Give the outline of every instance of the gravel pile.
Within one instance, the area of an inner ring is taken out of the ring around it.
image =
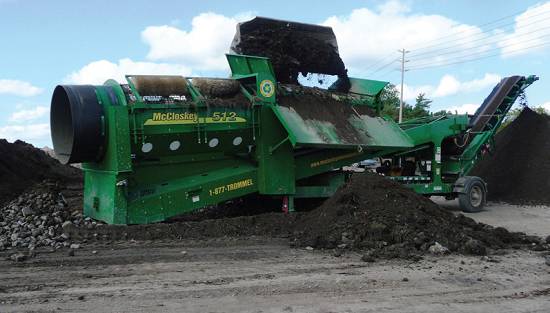
[[[20,248],[25,248],[31,251],[38,247],[47,246],[57,249],[64,247],[78,248],[78,244],[72,242],[70,236],[63,230],[72,225],[89,228],[94,228],[97,223],[89,218],[83,218],[81,210],[71,210],[62,192],[58,183],[51,181],[43,181],[41,184],[22,194],[0,208],[0,251],[8,249],[20,250]]]

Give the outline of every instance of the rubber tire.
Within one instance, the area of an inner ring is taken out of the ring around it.
[[[459,205],[463,212],[470,213],[476,213],[482,211],[487,199],[487,191],[485,183],[481,179],[477,177],[471,177],[465,182],[464,191],[463,193],[458,194]],[[471,198],[471,194],[473,189],[475,189],[481,193],[481,199],[480,203],[475,207],[472,203]]]

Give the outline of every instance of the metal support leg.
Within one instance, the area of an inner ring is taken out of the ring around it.
[[[290,195],[288,196],[283,196],[282,203],[282,211],[285,213],[293,212],[295,211],[294,206],[294,196]]]

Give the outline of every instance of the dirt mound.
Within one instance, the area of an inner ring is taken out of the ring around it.
[[[16,197],[19,193],[35,184],[47,179],[67,181],[80,181],[82,178],[80,171],[73,167],[63,165],[43,151],[31,145],[21,141],[17,141],[10,143],[4,139],[0,139],[0,178],[0,204]]]
[[[280,26],[271,25],[268,27],[260,27],[241,36],[240,41],[235,48],[238,53],[249,55],[267,57],[271,60],[277,80],[282,83],[298,84],[297,77],[300,72],[305,76],[309,72],[333,75],[337,75],[341,78],[342,85],[338,89],[344,91],[349,89],[349,82],[346,70],[344,64],[337,51],[331,44],[317,39],[313,37],[303,36],[301,32],[296,32],[292,25],[283,24]]]
[[[442,253],[446,251],[480,255],[486,254],[488,249],[495,249],[507,247],[513,244],[523,244],[539,240],[519,233],[511,233],[503,228],[497,228],[476,222],[472,219],[443,210],[428,199],[392,181],[372,173],[355,174],[348,183],[339,189],[337,193],[316,210],[310,212],[296,223],[296,240],[298,245],[322,248],[349,248],[370,251],[376,256],[387,257],[400,257],[404,258],[429,251]]]
[[[492,201],[501,201],[516,204],[537,204],[550,205],[550,160],[549,156],[550,146],[550,116],[539,114],[526,107],[513,122],[497,134],[495,140],[495,149],[492,154],[485,157],[472,171],[472,175],[481,177],[488,183],[488,199]]]
[[[269,213],[247,216],[238,216],[243,209],[228,212],[216,210],[198,213],[167,223],[128,226],[100,225],[94,228],[80,227],[75,223],[65,230],[73,240],[129,240],[190,239],[209,240],[215,238],[234,238],[256,236],[290,238],[292,245],[304,247],[311,246],[315,248],[343,250],[347,249],[365,251],[370,258],[413,258],[425,253],[443,254],[450,252],[479,255],[484,255],[496,249],[535,244],[537,248],[545,249],[539,238],[519,233],[510,233],[506,229],[478,223],[462,215],[456,216],[452,213],[444,210],[429,200],[398,184],[375,174],[357,174],[331,198],[318,208],[308,212],[289,214]]]

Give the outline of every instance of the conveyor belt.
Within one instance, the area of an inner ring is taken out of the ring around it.
[[[495,114],[505,114],[509,109],[521,91],[521,87],[517,83],[525,78],[522,76],[511,76],[502,79],[494,88],[487,98],[483,102],[481,106],[477,109],[474,115],[470,120],[471,131],[475,133],[486,130],[486,126],[492,127],[496,123],[491,123],[489,122],[495,118]]]

